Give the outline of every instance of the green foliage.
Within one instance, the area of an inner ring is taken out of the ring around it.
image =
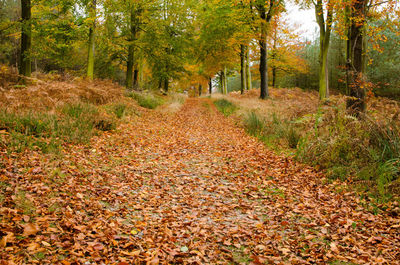
[[[120,104],[116,104],[112,106],[112,110],[114,114],[115,114],[117,118],[121,119],[124,115],[127,107],[126,104],[118,103]]]
[[[150,109],[154,109],[163,104],[164,104],[164,100],[160,97],[153,95],[154,94],[140,93],[133,92],[129,94],[128,95],[128,96],[134,98],[140,106],[146,108]]]
[[[225,99],[219,99],[214,101],[214,104],[220,112],[222,112],[225,116],[229,116],[234,113],[237,109],[237,108],[234,104],[229,101]]]
[[[21,115],[16,113],[12,113],[2,110],[0,113],[0,128],[2,128],[19,133],[30,136],[47,136],[51,131],[51,129],[57,121],[54,115],[40,114],[29,113]]]
[[[42,113],[24,113],[0,111],[0,128],[4,129],[10,134],[5,144],[11,150],[18,152],[22,152],[26,149],[38,149],[45,153],[58,151],[62,142],[87,143],[96,132],[96,130],[107,131],[115,129],[116,125],[115,121],[110,117],[103,114],[93,105],[86,103],[78,103],[74,104],[68,104],[62,107],[58,115]],[[118,113],[122,113],[120,109]]]
[[[340,109],[337,113],[333,115],[324,114],[324,122],[317,128],[317,132],[309,132],[309,135],[301,140],[296,153],[297,158],[302,161],[307,162],[325,169],[330,177],[344,180],[350,177],[354,177],[362,183],[374,183],[374,185],[363,185],[363,189],[368,189],[383,198],[388,195],[387,187],[399,177],[400,141],[400,130],[390,122],[379,124],[369,119],[361,120],[357,120]]]
[[[282,145],[282,141],[279,140],[284,140],[284,145],[289,148],[295,149],[301,139],[301,136],[294,124],[294,123],[284,120],[279,119],[275,114],[272,114],[272,119],[269,121],[265,119],[254,111],[250,111],[244,118],[244,126],[247,132],[251,135],[255,136],[259,138],[265,143],[273,147],[278,145]]]
[[[263,134],[266,124],[265,119],[261,118],[255,111],[252,111],[248,113],[244,120],[244,124],[245,128],[249,134],[256,136],[259,136]]]

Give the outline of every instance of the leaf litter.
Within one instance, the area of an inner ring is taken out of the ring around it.
[[[338,183],[328,183],[323,173],[267,150],[260,142],[249,136],[231,120],[216,111],[215,107],[207,108],[201,103],[209,99],[189,99],[179,112],[174,114],[143,110],[143,115],[132,118],[131,122],[121,125],[115,133],[105,133],[92,139],[90,147],[82,145],[66,145],[62,160],[30,150],[19,156],[2,152],[4,166],[0,170],[1,181],[4,198],[1,202],[0,215],[0,264],[200,264],[322,264],[332,262],[346,262],[358,264],[400,264],[400,218],[384,213],[373,214],[362,207],[359,197],[345,189],[338,189]]]

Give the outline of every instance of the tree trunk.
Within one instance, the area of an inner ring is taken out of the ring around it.
[[[198,89],[199,89],[198,93],[199,91],[199,96],[200,98],[202,94],[202,90],[203,88],[201,84],[200,83]]]
[[[246,86],[247,90],[251,90],[252,89],[251,72],[251,68],[250,70],[251,65],[250,58],[250,50],[248,46],[246,48]]]
[[[259,67],[261,83],[260,86],[260,98],[265,99],[269,96],[268,85],[268,76],[267,53],[267,26],[271,19],[274,13],[275,5],[279,2],[271,1],[269,7],[267,14],[264,0],[263,2],[262,0],[263,4],[258,4],[257,7],[261,20],[261,31],[259,43],[260,49],[260,65]]]
[[[272,67],[272,87],[275,88],[276,86],[276,74],[277,70],[276,67]]]
[[[269,95],[268,86],[268,82],[267,61],[267,44],[266,40],[267,38],[265,29],[261,29],[261,38],[259,42],[260,48],[260,64],[259,68],[261,80],[260,89],[260,98],[262,99],[266,99]]]
[[[137,32],[136,28],[136,24],[135,11],[133,7],[134,6],[130,6],[130,34],[129,41],[130,41],[128,49],[128,59],[127,63],[126,82],[126,88],[128,89],[132,89],[135,85],[133,73],[134,69],[135,57],[135,46],[134,42],[136,38],[136,32]]]
[[[136,89],[138,88],[139,70],[136,68],[134,69],[133,84],[133,88]]]
[[[158,89],[161,90],[162,88],[162,81],[161,77],[158,81]]]
[[[165,92],[168,92],[169,86],[169,80],[170,79],[166,78],[164,80],[164,88]]]
[[[224,82],[223,75],[223,71],[221,71],[219,75],[220,83],[220,85],[221,93],[224,94]]]
[[[21,0],[21,13],[22,17],[21,40],[21,52],[19,70],[19,74],[26,76],[31,76],[31,0]]]
[[[92,0],[92,1],[89,5],[89,16],[92,21],[91,22],[89,28],[88,50],[87,73],[87,77],[92,80],[94,75],[94,63],[95,43],[95,35],[96,15],[96,0]]]
[[[212,92],[212,79],[210,76],[209,81],[209,93],[211,96]]]
[[[317,22],[319,26],[320,32],[319,60],[319,99],[323,100],[329,97],[329,86],[328,52],[330,43],[330,39],[332,22],[332,6],[329,0],[327,7],[327,16],[325,21],[323,11],[323,0],[317,0],[315,7],[315,13]]]
[[[133,44],[131,45],[129,45],[128,52],[127,70],[126,75],[126,88],[128,89],[132,89],[133,87],[133,74],[134,56],[134,48]]]
[[[224,76],[223,74],[224,78],[224,94],[227,94],[228,92],[228,85],[227,70],[225,66],[224,68]]]
[[[240,70],[241,78],[241,94],[243,94],[246,89],[246,80],[245,57],[246,54],[245,47],[242,43],[240,46],[240,50],[241,68],[241,72]]]
[[[367,0],[357,0],[352,4],[351,13],[351,20],[349,36],[350,36],[349,40],[349,56],[348,60],[350,69],[348,69],[349,79],[349,95],[350,97],[347,101],[347,109],[353,114],[357,116],[362,112],[364,112],[366,107],[365,100],[365,90],[363,84],[364,80],[363,71],[363,33],[365,20],[365,16]]]
[[[320,45],[320,56],[319,54],[320,59],[319,80],[319,95],[320,101],[329,97],[329,87],[328,66],[328,48],[327,46],[326,48],[324,44],[322,47]]]

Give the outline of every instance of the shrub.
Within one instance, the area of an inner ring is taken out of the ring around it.
[[[0,128],[9,131],[13,131],[21,133],[26,135],[41,136],[48,134],[56,121],[55,116],[41,113],[34,114],[32,113],[14,113],[8,112],[4,111],[0,111]]]
[[[285,132],[285,137],[288,143],[288,146],[293,149],[295,149],[297,146],[300,140],[301,136],[298,132],[294,126],[289,124],[286,131]]]
[[[255,111],[250,111],[245,118],[244,123],[245,128],[246,130],[250,135],[257,136],[261,135],[263,133],[265,126],[265,120],[258,115],[257,114]]]
[[[104,131],[113,130],[116,126],[115,121],[110,117],[102,113],[94,105],[83,103],[67,104],[60,109],[59,115],[42,113],[23,113],[0,111],[0,129],[8,131],[8,137],[2,137],[2,144],[17,152],[22,152],[26,149],[38,149],[45,153],[52,152],[58,152],[62,142],[81,143],[87,142],[96,133],[96,129]]]
[[[229,116],[234,113],[237,109],[237,108],[234,104],[229,101],[225,99],[219,99],[215,101],[214,100],[214,104],[220,112],[222,112],[225,116]]]
[[[112,106],[112,110],[114,114],[115,114],[117,118],[121,119],[124,115],[127,107],[126,104],[121,103],[119,104],[114,104],[116,105]]]
[[[139,93],[132,92],[128,94],[128,96],[134,98],[140,106],[146,108],[150,109],[154,109],[163,104],[164,104],[164,102],[162,98],[151,94]]]

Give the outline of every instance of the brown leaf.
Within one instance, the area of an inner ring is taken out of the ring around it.
[[[0,248],[5,247],[6,247],[7,243],[12,242],[13,242],[14,238],[14,234],[11,232],[7,232],[7,235],[3,236],[1,240],[0,241]]]
[[[36,225],[31,223],[27,223],[29,224],[24,225],[24,231],[22,236],[27,237],[31,235],[34,235],[38,233],[39,231],[39,227]]]

